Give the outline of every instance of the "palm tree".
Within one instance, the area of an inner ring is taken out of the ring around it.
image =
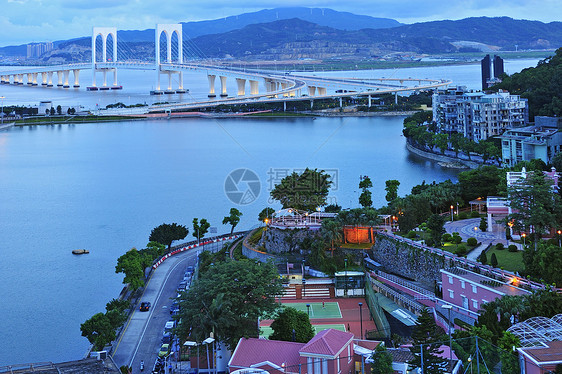
[[[322,221],[321,231],[323,238],[331,243],[330,248],[332,252],[333,257],[334,245],[334,241],[342,241],[342,228],[341,223],[337,221],[332,219],[327,219]]]

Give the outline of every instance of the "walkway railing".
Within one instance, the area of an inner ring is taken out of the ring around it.
[[[394,275],[386,273],[381,270],[376,271],[377,276],[384,278],[397,284],[401,286],[428,297],[430,299],[435,299],[434,293],[425,289]]]
[[[379,281],[374,279],[369,275],[369,279],[373,288],[375,288],[377,292],[379,292],[388,297],[392,299],[396,302],[409,309],[412,313],[420,314],[425,307],[425,306],[419,303],[403,294],[402,294],[383,283]]]

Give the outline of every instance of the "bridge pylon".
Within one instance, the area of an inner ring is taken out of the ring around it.
[[[113,85],[111,89],[119,89],[123,88],[117,84],[117,69],[114,67],[107,66],[107,63],[113,62],[117,62],[117,27],[93,27],[92,40],[92,69],[93,77],[92,86],[87,88],[90,90],[106,90],[110,89],[107,84],[107,72],[113,72]],[[96,42],[99,36],[102,42],[101,62],[96,50]],[[102,72],[103,76],[103,82],[102,86],[98,88],[96,84],[96,72]],[[108,38],[111,37],[112,44],[111,45],[111,56],[108,56]],[[75,87],[78,86],[77,76],[75,74]]]
[[[173,63],[182,64],[183,62],[183,43],[182,36],[183,32],[181,24],[157,24],[155,30],[155,58],[157,77],[156,90],[151,92],[152,94],[173,93],[185,93],[186,91],[183,87],[183,71],[174,68]],[[172,44],[174,33],[177,38],[177,60],[173,62],[172,53]],[[168,84],[167,89],[161,91],[161,75],[167,75],[168,79]],[[161,37],[163,33],[165,37],[166,54],[163,59],[161,55]],[[172,88],[172,75],[177,74],[179,82],[177,91]]]

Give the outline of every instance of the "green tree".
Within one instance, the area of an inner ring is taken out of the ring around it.
[[[285,307],[278,315],[272,323],[270,327],[274,330],[269,339],[273,340],[292,341],[302,343],[306,343],[314,337],[315,333],[308,316],[306,312],[296,310],[295,308],[289,307]]]
[[[490,263],[491,266],[495,268],[496,267],[498,266],[498,261],[495,253],[492,253]]]
[[[387,350],[385,346],[381,344],[379,344],[374,351],[371,357],[373,361],[371,364],[371,374],[393,374],[394,370],[392,366],[393,359],[391,354]]]
[[[179,225],[176,222],[171,224],[162,224],[153,229],[149,237],[149,241],[154,241],[165,245],[170,249],[172,241],[177,240],[181,240],[185,238],[188,234],[188,230],[185,226]]]
[[[293,208],[308,211],[314,211],[317,207],[326,205],[326,201],[332,182],[329,175],[323,170],[311,169],[307,168],[300,174],[294,172],[290,175],[282,179],[280,183],[276,185],[270,194],[273,199],[277,200],[282,204],[283,208]]]
[[[124,273],[125,276],[123,280],[123,284],[128,284],[133,291],[144,286],[144,269],[141,256],[135,247],[131,249],[123,255],[118,258],[117,263],[115,270],[116,273]]]
[[[189,335],[190,340],[201,341],[208,337],[210,332],[214,332],[215,339],[226,344],[229,349],[233,350],[241,337],[257,337],[257,318],[265,318],[271,315],[279,307],[274,297],[281,294],[283,289],[280,278],[273,263],[264,263],[246,260],[234,261],[228,261],[215,263],[206,270],[200,273],[200,277],[193,283],[189,290],[179,297],[180,311],[178,318],[180,322],[177,331],[181,341],[185,341]]]
[[[327,205],[324,210],[327,213],[337,213],[341,211],[342,207],[337,204],[329,204],[331,205]]]
[[[502,170],[490,165],[486,165],[470,170],[461,172],[458,177],[458,181],[461,191],[461,195],[464,201],[468,201],[473,200],[479,197],[484,198],[488,196],[498,196],[499,194],[498,186],[502,183],[502,176],[506,173]]]
[[[478,258],[478,261],[482,263],[484,265],[486,265],[488,261],[487,262],[487,257],[486,252],[483,251]]]
[[[229,224],[232,226],[231,229],[231,234],[233,233],[234,229],[240,221],[240,218],[243,214],[239,210],[235,208],[231,208],[229,214],[229,216],[224,217],[222,222],[223,226],[225,224]]]
[[[258,216],[258,220],[262,222],[265,222],[266,218],[270,220],[275,211],[273,208],[267,207],[260,212]]]
[[[130,301],[125,299],[121,300],[115,298],[106,304],[106,311],[119,310],[117,311],[123,312],[130,307]]]
[[[336,220],[330,219],[323,219],[322,222],[320,231],[323,238],[330,243],[330,248],[333,252],[334,248],[334,241],[342,241],[342,226],[340,222]]]
[[[103,313],[97,313],[80,325],[81,335],[87,338],[90,343],[94,345],[93,350],[99,351],[116,338],[116,334],[115,329],[107,315]]]
[[[552,166],[556,168],[557,171],[562,171],[562,152],[559,152],[555,154],[555,155],[552,159]]]
[[[444,217],[436,214],[432,214],[429,218],[427,222],[427,227],[430,235],[431,241],[431,245],[437,247],[441,246],[441,241],[442,237],[445,232],[444,227]]]
[[[508,191],[512,213],[508,216],[508,220],[513,220],[515,228],[519,231],[524,231],[525,228],[532,228],[534,233],[535,249],[536,251],[538,242],[543,234],[552,228],[556,226],[559,219],[562,215],[560,209],[560,196],[552,189],[552,179],[546,178],[542,172],[529,172],[525,179],[508,188]]]
[[[193,231],[192,235],[199,241],[204,237],[210,227],[210,224],[206,219],[202,218],[200,222],[197,218],[194,218],[192,224],[193,222]]]
[[[537,279],[541,279],[550,284],[562,285],[562,272],[559,270],[562,269],[562,249],[556,245],[542,241],[539,242],[536,250],[532,248],[526,248],[523,254],[523,260],[525,267],[525,274],[529,275]]]
[[[59,104],[56,108],[56,111],[58,115],[61,115],[62,113],[62,108]]]
[[[387,180],[385,183],[385,188],[386,194],[385,199],[390,203],[395,200],[398,196],[398,188],[400,184],[401,183],[397,180]]]
[[[359,185],[360,190],[361,189],[367,189],[372,188],[373,185],[371,179],[367,176],[362,176]]]
[[[479,229],[484,232],[487,231],[487,225],[488,227],[487,220],[485,217],[481,217],[479,225]]]
[[[441,336],[441,332],[434,319],[427,309],[423,309],[417,320],[417,325],[414,326],[412,333],[413,346],[410,349],[415,358],[409,362],[415,369],[421,367],[422,362],[421,353],[423,350],[423,366],[425,374],[432,374],[445,373],[447,364],[445,359],[439,356],[443,351],[439,351]]]
[[[372,192],[366,189],[364,190],[363,190],[359,197],[359,204],[366,208],[372,206]]]

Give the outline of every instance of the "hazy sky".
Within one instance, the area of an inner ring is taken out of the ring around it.
[[[352,0],[345,1],[337,0],[318,1],[288,0],[278,1],[266,0],[260,1],[248,0],[56,0],[0,0],[0,45],[4,46],[32,42],[61,40],[90,35],[93,26],[114,26],[124,30],[153,28],[156,23],[175,23],[219,18],[262,9],[282,6],[300,6],[326,8],[379,17],[392,18],[404,23],[409,23],[447,19],[458,19],[475,16],[507,16],[519,19],[528,19],[546,22],[562,20],[562,8],[559,0]]]

